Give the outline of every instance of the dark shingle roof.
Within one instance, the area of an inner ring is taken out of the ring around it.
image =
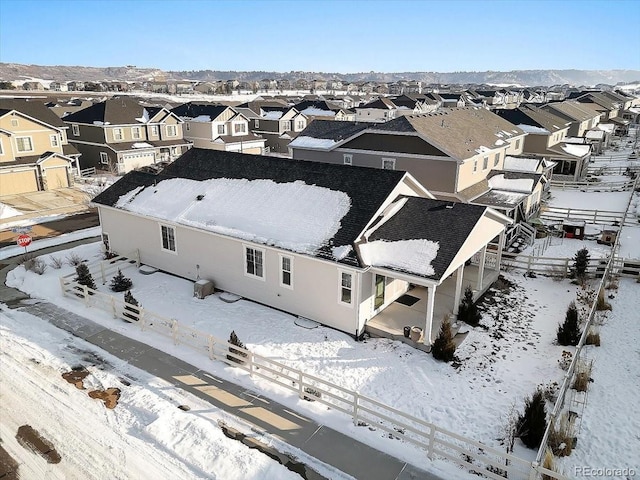
[[[2,98],[4,99],[0,99],[0,110],[7,110],[5,111],[15,110],[53,126],[61,128],[66,128],[67,126],[60,118],[41,101],[36,100],[16,99]]]
[[[374,231],[368,241],[383,240],[389,242],[422,239],[438,242],[439,248],[436,258],[431,262],[435,273],[427,278],[439,280],[450,265],[474,227],[487,209],[483,206],[414,197],[408,197],[406,203],[396,214]]]
[[[351,245],[403,177],[405,172],[361,167],[348,167],[317,162],[297,161],[270,157],[204,149],[193,148],[165,168],[159,175],[131,172],[96,197],[93,202],[104,205],[113,206],[121,196],[139,186],[148,186],[168,178],[184,178],[200,181],[217,178],[244,179],[250,180],[268,179],[278,183],[288,183],[299,181],[345,193],[351,198],[351,208],[341,221],[341,226],[331,242],[334,246]],[[330,245],[327,245],[317,256],[332,259]],[[355,256],[347,256],[342,262],[354,265],[358,264]],[[310,216],[323,214],[320,204],[317,210],[309,213]]]
[[[363,130],[367,129],[370,125],[366,123],[347,122],[341,121],[319,120],[313,120],[300,134],[300,136],[307,136],[320,139],[330,139],[338,142],[347,138]]]
[[[144,107],[136,101],[130,98],[123,97],[109,99],[93,105],[64,117],[64,121],[70,123],[80,123],[91,124],[94,122],[100,122],[111,125],[134,124],[142,123],[136,119],[144,117]]]
[[[172,109],[171,112],[180,117],[196,118],[201,115],[207,115],[213,120],[216,118],[229,107],[225,105],[213,104],[200,104],[189,102]]]

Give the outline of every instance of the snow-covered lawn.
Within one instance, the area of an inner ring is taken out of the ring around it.
[[[625,212],[629,200],[630,192],[625,191],[621,192],[584,192],[573,190],[562,190],[558,188],[551,188],[551,198],[548,203],[551,206],[556,207],[576,209],[621,212]]]
[[[532,393],[537,385],[560,380],[563,373],[557,364],[563,348],[553,344],[557,323],[563,319],[567,304],[575,298],[576,287],[567,281],[557,283],[544,278],[526,278],[521,275],[505,275],[507,279],[488,301],[481,325],[473,329],[457,352],[460,362],[455,366],[435,361],[431,356],[401,343],[383,339],[371,339],[358,343],[345,334],[326,328],[306,329],[295,325],[293,316],[244,300],[229,304],[221,301],[218,294],[200,300],[193,298],[193,282],[161,273],[141,276],[134,267],[123,272],[135,282],[132,292],[145,308],[177,320],[181,323],[224,339],[234,330],[249,349],[380,401],[401,410],[455,432],[499,447],[505,415],[514,403],[521,407],[523,397]],[[66,265],[62,270],[48,269],[42,277],[18,267],[8,274],[7,284],[91,318],[119,332],[165,349],[168,343],[130,324],[112,319],[110,314],[86,307],[79,300],[62,297],[58,277],[73,270]],[[367,441],[402,458],[410,458],[411,447],[364,429],[354,429],[349,418],[299,400],[295,395],[263,385],[277,400],[305,410],[321,422],[355,435],[364,435]],[[100,244],[75,247],[75,252],[92,262],[100,258]],[[230,375],[227,367],[214,363],[201,356],[199,365],[218,375]],[[180,356],[186,349],[171,346],[172,354]],[[108,286],[98,285],[101,292],[110,293]],[[532,458],[533,452],[517,452]],[[67,253],[57,253],[62,259]]]
[[[54,237],[33,241],[30,246],[27,247],[27,253],[62,243],[71,242],[77,240],[99,236],[101,235],[101,227],[94,227],[86,229],[80,230],[64,234]],[[25,253],[25,249],[16,245],[0,248],[0,260],[11,257],[23,254]]]
[[[0,204],[0,219],[4,219],[22,215],[22,212],[8,205],[1,203]]]
[[[209,404],[104,352],[97,348],[31,315],[0,306],[0,389],[2,410],[0,428],[4,448],[20,463],[19,472],[22,479],[171,479],[294,479],[300,477],[268,457],[224,436],[215,420],[228,417]],[[15,440],[17,430],[20,425],[30,425],[52,444],[61,457],[61,463],[48,465],[45,459],[22,448]],[[87,394],[91,389],[120,388],[121,395],[115,409],[107,410],[102,401],[91,399]],[[62,374],[71,371],[74,366],[85,366],[90,373],[84,382],[86,390],[81,390],[62,379]],[[184,412],[176,407],[187,403],[195,412],[206,411],[206,415]],[[123,377],[130,379],[130,386],[120,382]],[[97,359],[96,366],[86,358]]]

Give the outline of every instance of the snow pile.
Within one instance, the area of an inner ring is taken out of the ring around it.
[[[550,134],[549,130],[540,127],[524,124],[520,124],[516,126],[525,132],[531,134]]]
[[[421,239],[416,240],[408,240],[392,242],[382,241],[374,241],[360,245],[359,249],[363,262],[367,265],[392,268],[425,276],[432,276],[435,272],[431,264],[431,262],[436,258],[439,247],[438,242]]]
[[[149,121],[149,113],[147,109],[145,108],[143,108],[143,113],[142,117],[136,118],[136,120],[142,123],[148,123]]]
[[[504,174],[498,174],[488,179],[489,187],[492,189],[531,193],[534,185],[534,180],[525,178],[515,179],[511,179],[505,178]]]
[[[332,249],[332,254],[337,260],[341,260],[347,256],[352,250],[353,249],[351,245],[342,245],[344,246],[334,247]]]
[[[169,179],[147,188],[138,187],[120,198],[115,206],[129,211],[258,243],[275,246],[302,253],[312,254],[336,234],[341,225],[340,221],[348,212],[351,206],[351,200],[345,193],[306,184],[301,181],[290,183],[276,183],[270,180],[220,179],[197,181],[186,179]]]
[[[323,139],[306,136],[299,136],[288,145],[291,147],[314,148],[321,149],[329,149],[334,146],[337,142],[331,139]]]
[[[198,116],[193,118],[185,117],[180,117],[184,120],[188,120],[192,122],[207,123],[213,122],[210,116],[208,115],[200,115]]]
[[[0,203],[0,219],[4,219],[22,215],[22,212],[19,211],[8,205]]]
[[[567,144],[563,144],[561,147],[563,151],[571,155],[578,157],[582,157],[586,155],[590,152],[590,146],[586,145]]]
[[[145,142],[137,142],[133,144],[132,143],[132,148],[136,149],[149,148],[154,148],[153,145],[150,144]]]

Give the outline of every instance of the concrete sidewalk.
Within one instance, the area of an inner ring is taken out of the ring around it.
[[[357,479],[370,480],[436,480],[440,478],[418,468],[292,411],[286,407],[257,393],[216,377],[194,366],[150,346],[114,332],[103,326],[47,302],[21,302],[28,297],[20,291],[4,286],[6,272],[14,266],[4,265],[0,272],[0,301],[34,315],[99,347],[115,356],[192,394],[252,425],[258,429]]]

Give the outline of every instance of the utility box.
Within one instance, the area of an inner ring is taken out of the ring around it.
[[[615,243],[617,237],[618,231],[613,229],[606,229],[602,231],[601,236],[597,241],[598,244],[603,244],[611,246]]]
[[[202,279],[195,282],[194,287],[194,297],[199,299],[203,299],[209,295],[214,294],[214,283],[209,280]]]

